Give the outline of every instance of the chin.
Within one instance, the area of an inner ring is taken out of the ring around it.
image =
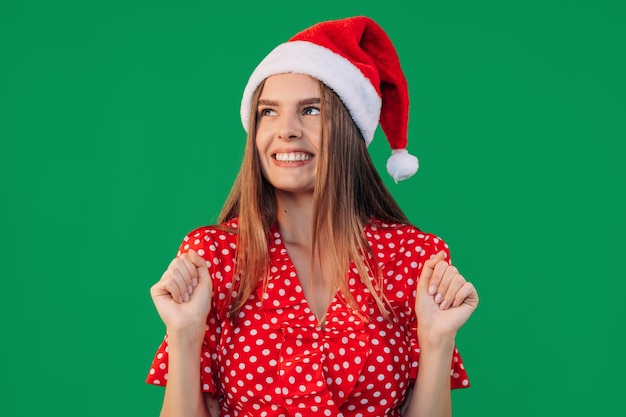
[[[284,193],[303,194],[310,193],[311,195],[314,191],[314,187],[311,185],[304,186],[306,185],[284,184],[274,184],[274,187],[277,191],[286,192]]]

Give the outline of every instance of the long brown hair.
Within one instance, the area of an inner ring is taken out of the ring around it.
[[[364,226],[373,218],[390,223],[409,224],[408,220],[386,187],[373,164],[361,134],[338,96],[320,81],[322,136],[314,193],[313,248],[312,260],[319,255],[319,248],[324,247],[324,252],[333,259],[324,259],[325,265],[329,265],[334,285],[340,289],[348,304],[358,312],[357,306],[347,287],[346,274],[352,260],[362,281],[370,291],[383,315],[388,318],[382,285],[376,285],[379,278],[377,265],[363,232]],[[268,232],[276,220],[276,197],[274,188],[263,177],[255,142],[258,102],[264,83],[261,83],[253,95],[247,141],[241,168],[219,217],[219,224],[238,217],[238,238],[235,273],[239,280],[230,308],[231,317],[234,319],[261,281],[265,289],[269,275]]]

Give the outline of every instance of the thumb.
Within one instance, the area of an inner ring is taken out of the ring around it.
[[[188,252],[189,258],[196,268],[198,275],[198,285],[205,285],[211,283],[209,272],[207,267],[206,262],[196,251],[190,249]]]

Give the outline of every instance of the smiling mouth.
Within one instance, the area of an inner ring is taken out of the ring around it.
[[[292,152],[288,153],[277,153],[273,155],[274,159],[278,161],[285,162],[297,162],[306,161],[312,159],[313,155],[308,153],[302,152]]]

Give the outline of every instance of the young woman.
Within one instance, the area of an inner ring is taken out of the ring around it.
[[[387,190],[372,163],[367,148],[379,120],[394,151],[387,168],[397,180],[415,173],[417,161],[406,152],[407,87],[390,40],[372,19],[357,17],[317,24],[276,48],[254,71],[244,93],[241,116],[248,135],[242,167],[217,225],[197,228],[186,236],[175,259],[150,292],[168,332],[156,355],[148,377],[150,384],[167,385],[161,416],[451,416],[450,389],[470,385],[454,342],[456,334],[478,305],[477,292],[450,263],[448,247],[441,239],[412,226]]]

